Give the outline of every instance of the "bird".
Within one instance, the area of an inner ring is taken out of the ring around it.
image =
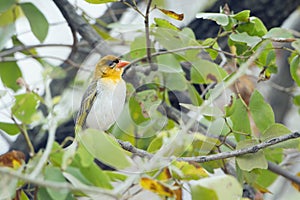
[[[124,67],[130,64],[130,62],[122,60],[115,56],[111,55],[107,55],[102,58],[96,65],[93,76],[93,78],[83,96],[81,102],[80,108],[76,118],[75,127],[75,132],[79,131],[86,127],[93,128],[101,131],[105,131],[109,129],[111,125],[115,122],[121,113],[123,109],[125,103],[126,93],[126,84],[122,77]]]

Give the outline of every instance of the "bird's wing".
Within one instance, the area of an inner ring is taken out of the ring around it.
[[[76,129],[80,128],[80,129],[84,126],[88,115],[96,99],[97,95],[97,81],[92,81],[88,87],[82,99],[81,104],[79,111],[77,115],[76,122]]]

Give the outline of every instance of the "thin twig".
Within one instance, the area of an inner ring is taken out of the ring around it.
[[[65,59],[55,56],[44,56],[32,55],[28,55],[22,58],[18,58],[18,59],[14,57],[0,57],[0,62],[4,62],[17,61],[29,59],[33,58],[36,59],[51,59],[58,60],[62,62],[69,63],[67,64],[74,66],[72,67],[80,68],[80,65],[76,63],[69,59]]]
[[[55,139],[55,135],[57,127],[57,122],[53,113],[49,113],[48,118],[49,122],[48,123],[48,136],[46,146],[44,151],[42,155],[34,169],[29,176],[31,178],[35,178],[39,175],[42,170],[44,166],[47,162],[53,146]],[[45,100],[46,104],[48,104],[48,107],[51,108],[53,107],[51,99],[51,94],[49,85],[50,83],[51,82],[46,80],[46,88],[45,93],[46,91]]]
[[[239,58],[244,59],[249,58],[245,56],[239,56],[235,54],[218,49],[212,48],[214,47],[206,46],[202,46],[198,45],[200,46],[191,46],[175,49],[164,51],[156,52],[151,54],[151,57],[156,57],[162,55],[174,53],[190,50],[196,50],[207,49],[211,49],[219,52],[224,54],[225,55],[235,58]],[[130,66],[135,64],[143,60],[147,59],[147,56],[143,56],[143,57],[133,60],[130,64],[130,65],[125,68],[128,68]]]
[[[210,161],[223,159],[226,158],[235,157],[251,153],[255,153],[259,151],[260,150],[279,143],[292,139],[298,138],[300,137],[300,133],[296,132],[293,133],[284,135],[283,136],[275,137],[271,139],[253,146],[241,149],[228,152],[224,152],[217,154],[205,156],[189,157],[182,157],[177,159],[179,160],[188,162],[192,161],[201,163]]]
[[[21,179],[19,180],[24,180],[25,182],[34,184],[38,185],[42,187],[51,188],[57,190],[61,190],[78,191],[96,194],[100,194],[107,195],[116,199],[117,199],[115,195],[110,192],[112,191],[102,189],[97,187],[89,186],[80,186],[76,185],[76,187],[68,183],[64,183],[52,181],[45,180],[41,179],[33,178],[25,174],[23,174],[19,172],[6,167],[0,167],[0,172],[2,175],[6,175],[11,177]]]
[[[11,116],[11,118],[16,126],[17,126],[20,132],[21,132],[25,139],[27,145],[29,149],[29,154],[31,157],[34,156],[35,152],[34,148],[29,136],[26,128],[25,125],[21,124],[21,125],[17,122],[14,116]]]
[[[144,18],[145,18],[145,15],[137,8],[136,4],[132,5],[129,3],[125,1],[123,1],[121,2],[134,10],[138,13]]]
[[[66,44],[38,44],[34,45],[25,45],[15,46],[13,47],[0,52],[0,57],[7,56],[11,54],[25,50],[28,50],[36,48],[47,47],[65,47],[72,48],[72,45]]]
[[[145,16],[144,20],[145,28],[146,45],[146,48],[147,60],[149,64],[152,71],[156,71],[157,70],[157,66],[152,63],[151,48],[151,44],[149,28],[149,17],[150,9],[152,2],[152,0],[148,0]]]

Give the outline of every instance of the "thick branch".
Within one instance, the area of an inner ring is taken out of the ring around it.
[[[178,160],[190,162],[191,161],[197,162],[201,163],[210,161],[217,160],[244,155],[250,153],[255,153],[259,151],[260,150],[279,143],[292,139],[298,138],[300,137],[300,133],[296,132],[293,133],[277,137],[271,139],[253,146],[237,150],[210,155],[206,156],[188,157],[184,157],[178,158]]]
[[[299,177],[295,175],[290,173],[289,171],[285,170],[284,170],[277,165],[269,161],[268,164],[268,170],[272,171],[273,173],[278,174],[286,178],[287,179],[296,183],[299,185],[300,185],[300,179]]]
[[[94,48],[96,48],[99,53],[103,55],[112,54],[114,53],[110,50],[110,49],[106,43],[97,33],[82,17],[77,14],[75,8],[66,0],[53,0],[72,29],[77,31],[82,37],[85,40]]]

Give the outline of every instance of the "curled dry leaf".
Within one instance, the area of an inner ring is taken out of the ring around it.
[[[4,166],[12,168],[19,168],[22,164],[22,163],[25,159],[25,154],[23,152],[19,151],[17,151],[13,150],[13,151],[8,152],[0,156],[0,166]]]
[[[184,14],[181,13],[181,14],[176,13],[173,11],[160,8],[156,8],[158,9],[166,15],[174,19],[181,21],[184,19]]]
[[[174,197],[175,194],[173,190],[169,187],[161,182],[150,178],[144,177],[142,177],[140,181],[140,183],[141,187],[147,190],[149,190],[157,194],[164,196],[170,197]]]

